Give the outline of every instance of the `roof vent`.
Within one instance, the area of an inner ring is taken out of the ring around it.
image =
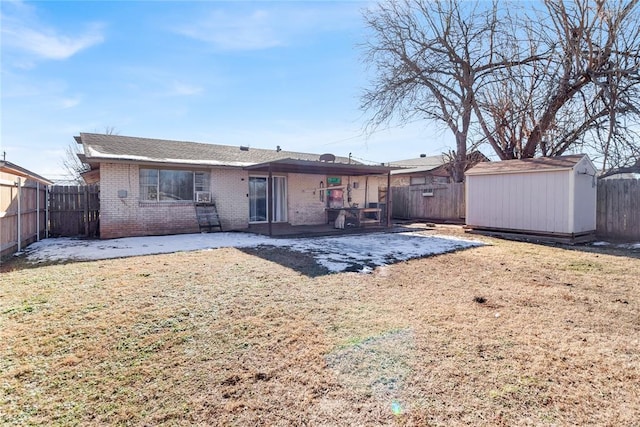
[[[426,154],[420,154],[420,158],[426,158]]]
[[[249,151],[249,146],[240,146],[240,150],[243,151]]]
[[[328,153],[324,154],[322,154],[319,159],[320,161],[327,162],[335,162],[335,155]]]
[[[278,145],[277,144],[276,151],[279,152],[281,151],[281,147]]]

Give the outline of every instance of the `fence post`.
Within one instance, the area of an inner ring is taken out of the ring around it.
[[[49,215],[50,193],[50,187],[46,185],[45,190],[45,238],[49,238],[49,232],[50,228],[49,219]]]
[[[386,224],[388,229],[392,226],[391,222],[392,218],[392,208],[393,210],[392,201],[391,176],[391,173],[389,170],[387,173],[387,191],[385,203],[386,203]]]
[[[90,231],[89,222],[89,190],[89,186],[86,185],[82,188],[84,188],[84,217],[85,233],[85,237],[89,237],[89,229]]]
[[[21,179],[19,176],[16,183],[17,187],[17,252],[21,252],[21,232],[22,234],[21,227]]]
[[[37,237],[37,241],[40,241],[40,185],[39,181],[36,181],[36,225]]]

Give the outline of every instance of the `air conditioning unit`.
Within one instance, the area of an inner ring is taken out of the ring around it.
[[[210,192],[202,191],[196,191],[195,194],[195,202],[198,203],[211,203],[211,194]]]
[[[423,189],[422,196],[426,197],[430,197],[434,196],[434,189],[432,188],[428,188],[424,190]]]

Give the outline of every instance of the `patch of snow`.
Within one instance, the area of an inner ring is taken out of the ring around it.
[[[134,237],[106,240],[83,240],[67,238],[58,238],[44,239],[29,246],[25,252],[28,261],[33,262],[74,260],[83,261],[199,250],[208,250],[227,247],[245,248],[263,246],[271,246],[287,248],[294,251],[312,255],[318,264],[323,266],[332,272],[341,272],[354,267],[359,271],[366,273],[371,272],[373,267],[391,264],[395,262],[484,245],[480,242],[453,237],[427,235],[420,232],[388,233],[311,238],[279,239],[245,233],[230,233],[224,232],[162,236]]]
[[[594,242],[590,244],[593,246],[610,246],[614,248],[621,249],[628,249],[632,250],[636,249],[640,249],[640,242],[636,243],[623,243],[613,244],[609,242],[603,241],[597,241],[599,242]]]
[[[620,244],[616,246],[619,248],[628,249],[632,250],[636,249],[640,249],[640,242],[636,243],[632,243]]]
[[[374,270],[370,267],[368,266],[364,266],[360,271],[360,273],[369,274],[373,273]]]

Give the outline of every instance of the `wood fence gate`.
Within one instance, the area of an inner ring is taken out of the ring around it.
[[[75,237],[79,236],[90,237],[97,237],[99,232],[99,185],[58,186],[54,186],[50,187],[49,199],[49,234],[53,237]]]

